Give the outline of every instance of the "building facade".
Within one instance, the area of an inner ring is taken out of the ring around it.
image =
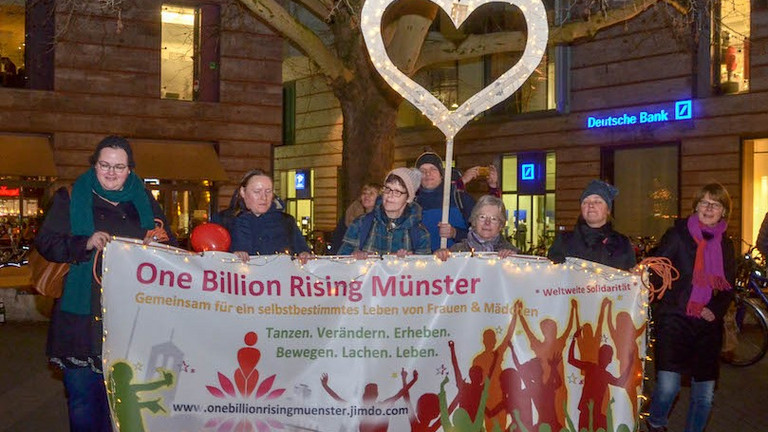
[[[234,1],[178,2],[156,0],[57,2],[50,0],[0,0],[0,55],[3,64],[0,97],[0,216],[5,236],[23,236],[25,228],[37,226],[52,185],[70,183],[88,167],[88,157],[102,137],[113,134],[128,137],[134,148],[138,174],[143,177],[165,210],[175,232],[184,240],[193,226],[227,204],[243,172],[256,167],[271,171],[272,147],[281,141],[282,85],[281,72],[282,40]]]
[[[579,195],[590,179],[601,178],[618,185],[620,191],[613,212],[617,229],[633,237],[660,236],[675,218],[690,215],[694,191],[710,181],[720,182],[727,188],[735,202],[728,229],[732,235],[753,242],[768,205],[768,4],[759,1],[723,4],[714,12],[712,21],[700,25],[692,35],[691,26],[671,7],[660,2],[628,21],[599,31],[591,39],[549,50],[535,76],[508,101],[470,123],[455,137],[455,166],[460,169],[493,163],[501,170],[503,197],[510,213],[507,234],[526,251],[549,243],[558,230],[571,228],[579,214]],[[315,230],[331,230],[342,213],[335,187],[341,156],[341,112],[332,95],[318,78],[310,77],[286,83],[295,111],[290,144],[275,148],[275,174],[283,180],[281,188],[290,193],[294,172],[308,172],[314,176],[311,214]],[[509,60],[488,58],[475,62],[457,62],[417,80],[447,104],[460,103],[494,78]],[[395,152],[395,165],[410,165],[426,146],[444,155],[444,136],[405,106],[401,111],[401,128]],[[477,195],[486,190],[479,181],[468,188]]]

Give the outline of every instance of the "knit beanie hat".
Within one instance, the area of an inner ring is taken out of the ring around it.
[[[428,163],[433,165],[438,168],[440,173],[441,177],[444,177],[444,171],[443,162],[439,155],[433,152],[428,151],[421,154],[417,159],[415,165],[417,169],[421,167],[421,165]]]
[[[612,209],[612,204],[615,197],[619,194],[619,190],[615,187],[605,182],[598,180],[592,180],[588,185],[581,195],[580,202],[582,202],[589,196],[595,194],[601,197],[606,203],[609,209]]]
[[[394,169],[388,173],[385,179],[392,175],[394,175],[402,179],[405,185],[408,195],[407,202],[409,203],[413,201],[417,191],[420,186],[422,176],[420,171],[416,169],[403,167],[399,167]]]

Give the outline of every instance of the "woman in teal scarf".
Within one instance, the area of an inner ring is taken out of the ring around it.
[[[113,236],[118,236],[144,239],[155,226],[155,219],[159,218],[166,227],[162,210],[144,185],[143,181],[133,171],[135,164],[129,143],[124,137],[110,136],[101,141],[90,158],[91,168],[78,178],[72,187],[71,196],[65,188],[58,190],[35,243],[37,250],[49,261],[70,263],[70,270],[64,285],[62,297],[55,303],[50,324],[47,351],[50,361],[64,370],[64,383],[67,394],[71,431],[111,431],[111,424],[103,375],[101,369],[102,330],[100,288],[92,276],[93,261]],[[175,237],[167,231],[170,244],[175,244]]]

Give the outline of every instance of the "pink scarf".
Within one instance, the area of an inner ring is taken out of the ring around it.
[[[693,215],[688,218],[687,227],[697,245],[692,282],[692,289],[686,312],[688,316],[700,318],[702,309],[707,305],[711,298],[714,290],[726,291],[732,288],[729,282],[725,279],[722,250],[722,237],[728,225],[723,219],[713,227],[708,227],[700,223],[698,216]],[[704,239],[704,233],[711,235],[710,240]]]

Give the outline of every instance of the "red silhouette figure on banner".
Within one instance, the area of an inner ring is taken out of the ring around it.
[[[398,399],[404,396],[414,384],[418,378],[418,372],[414,371],[412,380],[393,396],[378,402],[378,386],[375,382],[366,384],[362,397],[363,404],[367,406],[372,405],[378,408],[388,407]],[[389,419],[386,415],[381,417],[365,417],[359,424],[359,432],[387,432],[389,424]],[[347,403],[347,401],[341,398],[335,391],[330,388],[328,374],[324,373],[321,376],[321,382],[324,389],[334,400],[341,402]]]
[[[626,369],[619,377],[615,377],[606,369],[613,359],[613,350],[610,345],[604,344],[599,348],[598,359],[596,363],[580,360],[575,357],[575,350],[576,340],[582,331],[579,327],[570,345],[568,361],[572,365],[582,370],[584,374],[584,385],[578,406],[580,412],[578,425],[580,431],[583,427],[589,430],[607,429],[607,417],[602,411],[603,402],[605,397],[609,392],[608,385],[623,386],[629,377],[630,369]],[[590,416],[592,421],[590,426]]]
[[[517,311],[515,311],[502,341],[497,346],[496,332],[491,329],[486,329],[483,334],[483,340],[484,350],[475,356],[471,365],[480,367],[484,376],[488,378],[490,382],[489,387],[489,394],[487,404],[490,406],[496,406],[502,401],[502,392],[501,383],[499,379],[502,369],[503,356],[509,342],[510,342],[516,322],[517,316]],[[502,413],[495,416],[488,416],[486,412],[485,417],[485,426],[487,430],[491,430],[494,424],[493,419],[495,418],[502,431],[507,429],[507,420],[506,415]]]
[[[627,311],[622,311],[617,314],[615,318],[615,327],[611,319],[612,313],[612,302],[606,298],[603,302],[603,306],[607,306],[608,312],[608,325],[610,334],[616,348],[616,356],[619,361],[619,371],[630,370],[630,375],[628,379],[623,385],[633,409],[633,418],[637,418],[638,412],[638,396],[637,391],[642,382],[643,372],[643,365],[638,346],[636,342],[637,338],[643,335],[646,329],[646,322],[639,327],[635,328],[631,315]]]
[[[536,356],[541,359],[543,374],[541,382],[546,383],[554,382],[549,374],[557,375],[556,380],[560,384],[556,391],[555,407],[559,424],[564,424],[566,415],[564,406],[567,399],[567,388],[564,382],[564,366],[562,361],[567,341],[573,326],[577,305],[576,299],[572,299],[569,321],[566,330],[558,337],[557,323],[551,319],[544,319],[540,323],[543,339],[538,340],[531,330],[524,316],[520,316],[520,321],[529,340],[530,346]],[[522,310],[522,305],[519,300],[515,305],[515,310]],[[551,365],[558,366],[553,369]]]
[[[482,368],[478,366],[471,366],[469,370],[469,382],[466,382],[462,376],[456,355],[454,341],[450,340],[448,343],[450,349],[453,368],[458,392],[454,400],[449,407],[449,412],[452,412],[457,405],[465,411],[470,416],[472,421],[474,422],[483,392],[484,384],[484,377]],[[490,370],[495,366],[492,364]]]
[[[426,393],[421,395],[417,401],[416,410],[414,411],[411,403],[409,391],[407,389],[407,372],[402,368],[401,375],[403,386],[406,390],[403,397],[409,407],[409,420],[412,432],[434,432],[442,425],[439,418],[440,412],[439,399],[437,394],[433,393]],[[416,371],[414,371],[414,376],[418,376]]]
[[[512,360],[524,385],[527,390],[531,401],[535,407],[538,414],[538,422],[535,429],[540,430],[541,425],[548,425],[551,431],[560,431],[564,423],[559,419],[555,404],[557,390],[562,386],[563,382],[559,374],[551,373],[544,379],[544,369],[541,358],[536,357],[522,364],[521,364],[514,350],[512,348]],[[562,363],[562,359],[558,357],[550,360],[548,366],[550,369],[557,368]],[[526,409],[526,402],[523,400],[520,417],[523,422],[523,410]]]
[[[532,394],[536,390],[529,386],[524,386],[522,377],[518,369],[514,368],[507,368],[502,371],[500,377],[500,383],[502,391],[502,399],[497,405],[486,409],[486,417],[510,416],[513,420],[513,424],[517,423],[515,430],[520,430],[524,428],[529,431],[533,429],[532,400]],[[520,365],[514,351],[514,347],[510,340],[508,343],[515,365]]]
[[[259,378],[259,373],[256,368],[261,356],[260,350],[252,347],[258,342],[258,335],[254,332],[248,332],[244,337],[244,341],[247,346],[238,350],[237,355],[238,363],[240,367],[234,372],[235,383],[240,394],[245,397],[249,397],[255,389]]]

